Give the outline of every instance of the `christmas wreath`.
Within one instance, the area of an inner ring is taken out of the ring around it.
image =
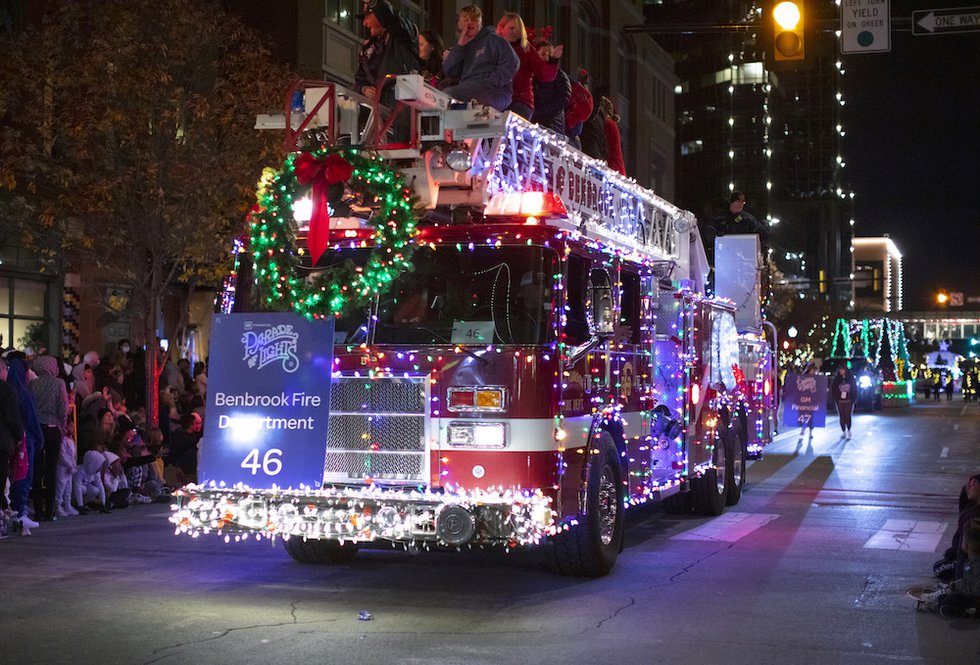
[[[377,294],[386,292],[397,275],[408,267],[415,248],[416,223],[411,192],[399,173],[374,154],[354,149],[327,149],[289,155],[279,170],[265,169],[257,193],[257,204],[250,217],[250,238],[256,282],[262,289],[266,305],[272,309],[296,311],[310,319],[343,314],[348,307],[366,304]],[[330,247],[328,204],[338,198],[338,190],[355,193],[372,211],[367,223],[373,230],[373,244],[367,260],[361,266],[348,261],[317,268],[320,255]],[[304,193],[308,186],[314,209],[307,243],[313,268],[303,271],[302,248],[298,247],[293,220],[293,198]]]

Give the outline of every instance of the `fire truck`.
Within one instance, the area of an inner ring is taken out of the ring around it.
[[[319,488],[187,486],[177,493],[172,520],[180,533],[283,539],[285,550],[300,563],[348,562],[361,547],[401,545],[409,549],[540,546],[548,548],[554,569],[564,575],[606,575],[623,549],[626,509],[658,501],[673,511],[718,515],[741,499],[747,461],[773,439],[777,409],[774,330],[759,315],[759,238],[735,235],[719,239],[715,296],[705,295],[707,263],[694,216],[570,146],[567,140],[514,115],[474,104],[458,104],[413,75],[392,81],[409,133],[407,142],[374,146],[416,193],[419,222],[411,264],[368,306],[347,311],[337,318],[322,483]],[[364,146],[399,121],[382,119],[378,105],[334,83],[299,83],[283,124],[293,146],[315,131],[321,144]],[[332,215],[332,240],[323,262],[363,261],[373,236],[362,217]]]

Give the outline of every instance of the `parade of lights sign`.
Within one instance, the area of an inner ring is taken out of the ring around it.
[[[201,482],[229,486],[240,483],[253,487],[321,487],[328,425],[334,328],[334,317],[310,320],[294,313],[251,313],[247,314],[220,314],[213,317],[209,367],[210,375],[205,431],[200,446],[199,478]]]

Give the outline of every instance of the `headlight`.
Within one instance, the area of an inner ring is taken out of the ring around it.
[[[482,422],[466,422],[452,421],[448,427],[448,442],[450,446],[457,447],[500,448],[506,447],[506,423]]]
[[[861,389],[866,389],[871,387],[873,383],[871,377],[867,375],[863,375],[859,377],[858,384]]]

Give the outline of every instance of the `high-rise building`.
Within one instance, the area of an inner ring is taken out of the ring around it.
[[[744,0],[663,0],[646,2],[647,28],[675,59],[679,82],[675,99],[678,122],[677,188],[679,205],[697,212],[702,220],[719,213],[733,190],[746,193],[746,209],[772,228],[771,254],[779,270],[799,288],[800,296],[842,306],[851,306],[851,257],[852,197],[844,176],[842,108],[846,102],[841,89],[843,73],[836,33],[837,7],[833,0],[807,0],[806,56],[797,69],[777,68],[770,57],[772,26],[767,3]]]

